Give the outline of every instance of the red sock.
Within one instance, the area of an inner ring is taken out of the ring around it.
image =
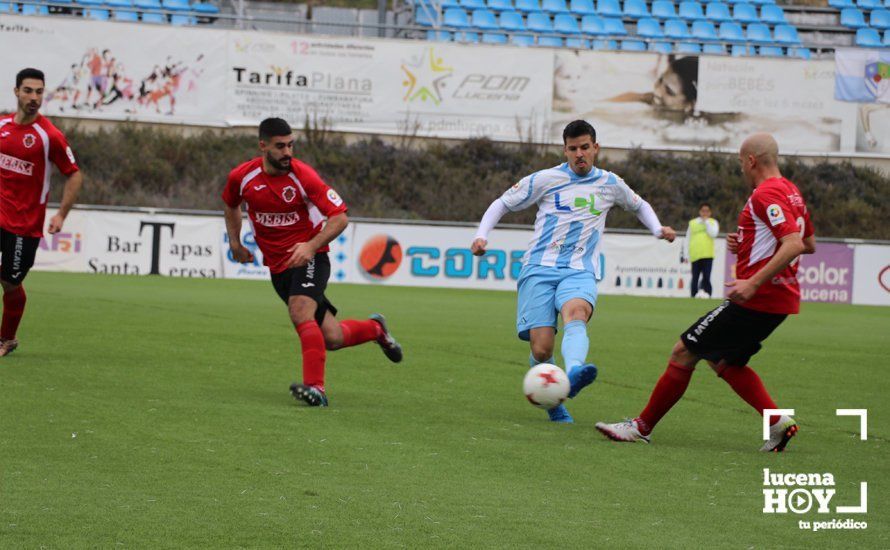
[[[343,342],[342,347],[349,347],[375,340],[382,335],[382,329],[379,323],[372,320],[355,320],[350,319],[339,322],[343,333]]]
[[[23,286],[20,285],[18,288],[8,291],[3,294],[3,305],[2,324],[0,324],[0,338],[7,340],[14,339],[19,325],[24,312],[26,301],[26,294]]]
[[[734,367],[730,366],[726,367],[720,372],[719,376],[724,379],[737,394],[757,411],[762,417],[764,409],[773,409],[777,408],[762,382],[762,381],[755,371],[747,365],[743,367]],[[779,421],[779,416],[774,416],[771,420],[770,425],[774,424]]]
[[[311,320],[302,323],[296,327],[301,342],[303,369],[303,384],[317,387],[324,390],[324,379],[326,351],[323,335],[319,326],[315,320]]]
[[[670,361],[668,366],[656,384],[646,408],[641,412],[637,420],[641,431],[646,436],[661,419],[679,400],[685,392],[695,368],[687,367]]]

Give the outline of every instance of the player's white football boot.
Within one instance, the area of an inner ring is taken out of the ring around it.
[[[13,352],[17,348],[19,344],[17,339],[12,339],[4,340],[0,339],[0,357],[6,356]]]
[[[624,421],[615,423],[609,423],[599,422],[595,424],[595,428],[608,438],[614,441],[627,442],[633,442],[642,441],[646,443],[650,443],[650,437],[642,434],[639,428],[636,420],[626,419]]]
[[[799,428],[795,420],[788,416],[782,415],[776,423],[770,426],[770,437],[761,448],[760,451],[767,452],[782,452],[791,438],[795,436]]]

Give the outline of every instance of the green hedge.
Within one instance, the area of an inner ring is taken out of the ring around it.
[[[477,221],[493,199],[525,174],[563,162],[561,156],[548,148],[506,145],[484,140],[472,140],[453,145],[435,143],[413,147],[409,140],[398,146],[373,138],[347,144],[340,136],[318,130],[305,132],[298,139],[297,156],[313,165],[346,199],[352,216],[415,219]],[[96,132],[86,132],[74,125],[64,128],[86,174],[80,203],[206,209],[221,209],[219,194],[229,169],[257,154],[256,138],[249,134],[209,131],[191,136],[124,124]],[[705,152],[682,156],[636,149],[620,162],[601,157],[598,165],[617,173],[654,206],[663,222],[684,231],[687,220],[696,215],[699,202],[708,201],[723,228],[731,227],[748,194],[734,156]],[[876,170],[844,163],[803,163],[794,159],[784,159],[781,171],[798,184],[809,204],[820,236],[890,239],[890,225],[882,223],[890,218],[890,178]],[[635,217],[619,210],[610,214],[609,227],[641,227]],[[506,217],[504,222],[532,223],[534,213],[532,209]],[[62,194],[58,179],[51,196],[57,201]]]

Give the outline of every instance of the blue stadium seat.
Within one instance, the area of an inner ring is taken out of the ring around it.
[[[772,46],[764,45],[760,46],[758,54],[763,57],[785,57],[784,52],[782,47],[776,46]]]
[[[739,57],[748,56],[749,54],[747,46],[744,44],[733,44],[731,47],[730,55],[734,57]]]
[[[733,17],[736,22],[743,23],[756,23],[760,22],[756,7],[752,4],[745,2],[740,3],[733,4]]]
[[[581,24],[581,32],[586,35],[596,36],[605,34],[603,20],[599,16],[593,15],[586,15],[582,17]]]
[[[726,50],[724,44],[711,43],[707,43],[703,45],[703,54],[714,55],[726,55]]]
[[[570,35],[576,35],[581,33],[575,16],[567,13],[555,15],[553,25],[554,31],[559,34]]]
[[[870,10],[884,7],[881,0],[857,0],[857,6],[861,9],[866,10]]]
[[[105,21],[109,20],[110,16],[109,10],[104,9],[94,8],[90,8],[85,11],[84,16],[89,19],[101,21]]]
[[[718,33],[719,39],[725,42],[745,42],[745,36],[740,25],[738,23],[730,22],[725,22],[720,24]]]
[[[618,0],[597,0],[597,13],[602,16],[615,16],[619,17],[622,16],[622,11]]]
[[[587,39],[576,37],[570,37],[565,39],[565,47],[568,48],[580,50],[582,49],[585,50],[590,49],[590,43]]]
[[[554,36],[538,36],[537,46],[544,47],[563,48],[563,42],[562,38]]]
[[[691,54],[698,54],[702,52],[701,44],[693,42],[678,42],[676,45],[678,53]]]
[[[162,5],[163,9],[170,11],[190,11],[190,6],[187,0],[162,0]],[[171,21],[172,24],[172,18]]]
[[[691,35],[695,38],[702,41],[715,41],[720,40],[713,22],[709,21],[703,21],[699,20],[692,23]]]
[[[515,11],[505,11],[500,14],[499,20],[500,28],[506,31],[522,31],[526,30],[525,24],[521,14]]]
[[[89,7],[100,7],[104,5],[104,0],[87,0],[85,1],[78,1],[78,4]],[[160,7],[160,0],[154,0],[156,7]]]
[[[138,22],[139,20],[138,13],[133,11],[115,10],[113,14],[113,19],[117,21],[132,22]]]
[[[17,4],[6,2],[0,2],[0,12],[5,14],[10,13],[18,13]]]
[[[541,11],[539,0],[516,0],[515,5],[517,11],[524,13],[532,13]]]
[[[425,9],[419,6],[414,13],[414,23],[419,26],[427,27],[431,27],[437,24],[436,18],[437,16],[434,10],[430,9]]]
[[[511,35],[510,39],[510,43],[517,46],[521,46],[526,47],[534,45],[534,36],[526,34],[519,34],[515,35]]]
[[[685,0],[679,4],[679,17],[689,21],[702,20],[706,19],[700,2],[692,0]]]
[[[808,48],[800,47],[793,47],[788,49],[787,57],[807,60],[811,60],[811,53]]]
[[[618,50],[619,48],[618,42],[615,40],[607,40],[599,39],[593,41],[592,45],[592,49],[597,50]]]
[[[21,15],[37,15],[44,16],[49,15],[49,10],[47,6],[43,5],[27,4],[23,4],[21,8]]]
[[[855,2],[852,0],[829,0],[828,5],[837,9],[841,9],[849,7],[855,7]]]
[[[500,33],[483,33],[482,35],[481,42],[485,44],[507,44],[507,35]]]
[[[565,0],[543,0],[541,6],[543,11],[551,14],[562,13],[568,13],[568,9],[566,5]]]
[[[585,15],[592,15],[597,13],[592,0],[571,0],[570,7],[570,11],[576,14],[584,16]]]
[[[627,17],[636,18],[645,17],[649,15],[648,7],[645,0],[625,0],[624,2],[623,15]]]
[[[776,43],[784,45],[800,45],[801,43],[796,27],[789,25],[776,25],[774,29],[774,35],[773,39]]]
[[[453,35],[450,31],[442,30],[437,31],[433,30],[428,30],[426,36],[428,41],[449,42],[453,39]]]
[[[762,23],[753,23],[748,26],[746,35],[747,41],[760,44],[771,44],[773,40],[768,26]]]
[[[490,10],[486,9],[477,9],[472,12],[470,25],[476,29],[483,30],[496,30],[500,28],[494,13]]]
[[[484,0],[459,0],[459,6],[463,8],[468,11],[478,9],[486,9],[487,7]]]
[[[761,5],[776,4],[775,0],[752,0],[752,2],[756,5]]]
[[[668,42],[658,41],[653,42],[649,42],[648,47],[648,51],[660,53],[664,54],[668,54],[672,53],[673,49],[672,44]]]
[[[472,31],[463,31],[454,33],[454,41],[464,43],[470,43],[474,44],[479,43],[479,33]]]
[[[664,34],[658,21],[653,18],[643,18],[637,21],[636,35],[645,38],[662,38]]]
[[[123,9],[132,8],[133,4],[132,0],[106,0],[105,5],[111,8],[116,9]]]
[[[675,10],[673,0],[655,0],[652,4],[652,16],[661,19],[669,19],[677,17]]]
[[[868,26],[864,18],[863,12],[856,8],[845,8],[841,10],[840,21],[840,25],[852,28],[862,28]]]
[[[604,34],[611,36],[624,36],[628,34],[626,29],[622,20],[617,18],[605,17],[607,18],[603,18],[603,28]]]
[[[188,15],[176,14],[172,14],[170,21],[171,25],[176,26],[189,26],[196,25],[197,21],[195,17]]]
[[[763,5],[760,16],[762,22],[774,25],[787,23],[784,11],[780,6],[774,5]]]
[[[443,20],[443,26],[459,29],[464,29],[470,27],[469,19],[465,10],[461,8],[450,8],[445,10]]]
[[[884,32],[883,45],[886,46],[890,46],[890,30]]]
[[[880,34],[876,29],[870,28],[861,28],[856,31],[855,44],[861,47],[882,47]]]
[[[664,37],[679,40],[687,39],[691,37],[686,22],[679,19],[671,19],[664,22]]]
[[[870,17],[870,25],[872,28],[884,30],[885,29],[890,29],[890,11],[883,9],[877,9],[872,11]]]
[[[444,10],[450,8],[456,8],[461,7],[458,0],[443,0],[440,2],[439,9]],[[427,4],[431,9],[435,6],[430,2],[418,0],[415,5],[418,6],[422,4]]]
[[[160,0],[134,0],[134,6],[141,10],[146,10],[161,9],[161,5]],[[83,0],[79,0],[79,3],[84,4]]]
[[[530,13],[527,17],[526,25],[528,30],[540,33],[552,33],[553,29],[551,21],[549,16],[542,12],[536,12],[534,13]]]
[[[150,12],[148,13],[142,13],[141,19],[143,23],[148,23],[165,24],[168,22],[166,16],[163,14]]]
[[[631,51],[642,52],[646,51],[646,42],[639,40],[622,40],[620,48],[623,51]]]
[[[487,5],[488,9],[499,12],[510,11],[514,9],[513,5],[512,0],[488,0]]]
[[[728,7],[726,3],[722,2],[711,2],[707,4],[705,14],[707,19],[714,22],[729,22],[733,20]]]
[[[214,15],[220,13],[220,9],[215,5],[208,2],[199,2],[192,4],[191,8],[195,12],[204,15]]]

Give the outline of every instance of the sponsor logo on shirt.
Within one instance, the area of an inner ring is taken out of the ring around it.
[[[265,184],[261,184],[263,185],[257,185],[252,188],[256,191],[259,191],[267,187]]]
[[[285,186],[282,191],[282,197],[286,202],[290,203],[295,199],[296,195],[296,189],[292,186]]]
[[[343,202],[341,197],[337,193],[334,189],[329,189],[327,192],[327,197],[330,202],[336,206],[340,206]]]
[[[785,222],[785,218],[784,213],[781,207],[777,204],[771,204],[766,209],[768,218],[772,227]]]
[[[28,176],[32,176],[34,167],[33,163],[19,159],[15,157],[0,153],[0,168],[8,170],[20,174]]]
[[[33,146],[36,142],[36,137],[35,135],[28,133],[30,134],[26,134],[23,138],[23,145],[27,148],[29,148]]]
[[[268,227],[277,227],[291,225],[297,223],[300,219],[298,212],[274,213],[254,212],[255,222]]]

